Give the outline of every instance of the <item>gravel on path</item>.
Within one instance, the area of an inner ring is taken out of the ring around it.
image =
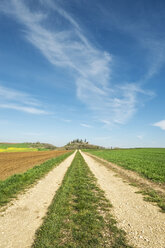
[[[74,157],[76,152],[70,156],[64,161],[50,172],[42,179],[25,193],[19,195],[5,211],[0,213],[0,248],[29,248],[33,243],[34,238],[36,230],[40,227],[43,221],[43,218],[46,214],[49,206],[54,196],[62,181],[64,176]]]
[[[101,189],[103,189],[108,200],[109,199],[113,206],[113,213],[118,223],[119,227],[126,231],[128,240],[130,244],[138,248],[165,248],[165,214],[160,212],[160,209],[152,204],[143,200],[143,196],[140,194],[136,194],[137,188],[134,187],[124,182],[121,177],[116,177],[116,173],[106,167],[85,153],[81,152],[81,153],[89,167],[97,179]]]

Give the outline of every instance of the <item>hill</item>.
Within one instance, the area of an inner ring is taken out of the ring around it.
[[[95,145],[89,144],[88,140],[87,142],[85,138],[84,142],[82,139],[76,139],[70,142],[64,146],[64,149],[68,150],[83,149],[103,149],[105,148],[97,145]]]

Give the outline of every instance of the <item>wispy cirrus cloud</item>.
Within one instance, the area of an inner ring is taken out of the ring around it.
[[[33,97],[28,94],[24,92],[19,91],[14,89],[8,88],[1,85],[0,86],[0,99],[3,99],[8,101],[12,101],[15,102],[13,101],[20,102],[25,104],[29,104],[35,106],[36,106],[40,105],[39,101]]]
[[[17,105],[9,104],[0,104],[0,108],[7,109],[11,109],[21,111],[32,114],[48,114],[46,111],[32,107],[28,106],[30,107]]]
[[[155,123],[152,125],[160,128],[163,130],[165,130],[165,120],[161,120],[161,121]]]
[[[145,61],[144,65],[145,69],[144,73],[140,79],[139,77],[139,83],[146,83],[150,79],[156,74],[158,73],[161,68],[165,63],[165,36],[163,32],[158,31],[160,27],[160,23],[161,23],[164,17],[164,12],[162,16],[160,12],[160,5],[151,16],[150,9],[150,3],[145,3],[142,1],[132,7],[132,3],[130,7],[134,12],[127,11],[126,9],[121,10],[120,6],[115,4],[108,10],[102,5],[99,6],[102,14],[108,20],[107,27],[114,27],[122,33],[126,34],[133,38],[137,43],[143,53],[142,59],[142,63]],[[145,5],[146,8],[145,15],[142,11]],[[135,19],[131,19],[133,14]],[[157,6],[157,4],[154,5]]]
[[[92,128],[92,126],[84,123],[79,124],[83,127],[88,128]]]
[[[3,109],[10,109],[24,112],[32,114],[48,114],[48,112],[42,109],[40,102],[36,99],[28,94],[17,90],[5,87],[1,85],[0,86],[0,108]]]
[[[46,1],[46,9],[43,10],[44,1],[38,1],[38,11],[32,11],[28,6],[28,2],[17,0],[10,0],[5,4],[3,10],[6,14],[11,15],[18,20],[24,25],[24,34],[27,40],[37,48],[48,60],[51,64],[68,69],[72,72],[74,78],[77,91],[77,97],[96,115],[98,119],[106,120],[106,123],[115,123],[122,124],[128,121],[136,111],[138,106],[138,95],[150,95],[150,93],[142,91],[140,87],[134,83],[120,84],[117,85],[112,82],[111,77],[111,66],[113,63],[113,56],[107,52],[92,45],[75,19],[55,2],[50,0]],[[56,20],[53,24],[53,28],[47,28],[47,24],[49,23],[49,16],[52,11],[57,15]],[[58,19],[62,20],[64,24],[60,27]]]

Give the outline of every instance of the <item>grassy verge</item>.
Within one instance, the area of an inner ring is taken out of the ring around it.
[[[88,152],[92,154],[114,163],[127,169],[135,171],[144,177],[158,183],[165,183],[165,149],[163,148],[144,148],[140,149],[132,149],[110,150],[88,150]]]
[[[132,149],[110,150],[88,150],[88,152],[92,154],[107,160],[108,161],[114,163],[123,167],[129,170],[131,170],[135,171],[144,177],[158,183],[165,183],[165,148],[142,148],[140,149]]]
[[[65,176],[62,184],[56,194],[48,211],[48,213],[41,228],[37,231],[35,240],[32,247],[35,248],[87,248],[91,248],[110,247],[114,248],[129,247],[126,243],[124,231],[119,230],[116,226],[116,222],[110,214],[110,205],[104,196],[104,192],[99,189],[96,184],[96,180],[79,152],[78,152]]]
[[[140,188],[139,189],[136,193],[140,193],[144,195],[144,200],[150,202],[154,202],[160,207],[161,211],[165,213],[165,194],[162,192],[158,190],[154,190],[153,187],[154,186],[149,186],[147,183],[146,185],[144,179],[143,182],[139,181],[139,180],[132,177],[127,173],[123,173],[123,171],[121,171],[111,166],[108,162],[100,160],[99,157],[95,157],[96,156],[94,151],[90,152],[88,149],[89,156],[90,154],[90,153],[95,156],[94,157],[94,159],[100,163],[105,164],[103,165],[109,168],[109,167],[114,171],[122,178],[130,183],[130,185]],[[103,158],[103,156],[99,156],[102,158]]]
[[[157,203],[157,204],[160,208],[162,211],[163,212],[165,213],[165,200],[164,195],[160,195],[162,194],[156,192],[155,190],[143,187],[141,187],[143,188],[135,193],[138,193],[144,195],[144,200],[149,202],[153,202]],[[138,185],[137,186],[138,188]]]
[[[0,206],[2,206],[9,202],[10,200],[16,196],[19,192],[23,190],[27,187],[35,182],[42,177],[52,169],[52,168],[60,163],[72,153],[70,152],[69,152],[55,158],[48,160],[40,165],[34,167],[28,170],[24,173],[20,174],[16,174],[10,177],[3,181],[0,181]]]

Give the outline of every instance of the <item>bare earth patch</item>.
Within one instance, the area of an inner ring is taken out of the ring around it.
[[[31,247],[34,238],[35,232],[40,226],[43,218],[46,214],[48,208],[53,198],[55,193],[59,187],[61,183],[65,173],[70,165],[75,155],[75,153],[70,156],[64,161],[50,172],[33,187],[28,190],[25,194],[19,194],[18,199],[13,201],[12,205],[8,206],[5,212],[2,212],[0,218],[0,248],[25,248]]]
[[[68,152],[68,151],[63,150],[65,151],[48,151],[28,152],[16,152],[0,153],[0,180],[3,180],[12,175],[16,173],[22,173],[35,166],[44,162],[49,159],[54,158]]]
[[[116,177],[116,172],[113,171],[97,161],[90,156],[86,154],[82,153],[85,160],[91,170],[98,180],[98,183],[103,190],[105,191],[107,199],[109,199],[113,206],[113,210],[115,218],[118,222],[119,227],[125,230],[127,234],[128,240],[130,244],[138,248],[165,248],[165,214],[161,213],[158,207],[151,204],[151,203],[143,201],[143,196],[140,194],[136,194],[137,189],[129,184],[123,182],[122,178]]]

